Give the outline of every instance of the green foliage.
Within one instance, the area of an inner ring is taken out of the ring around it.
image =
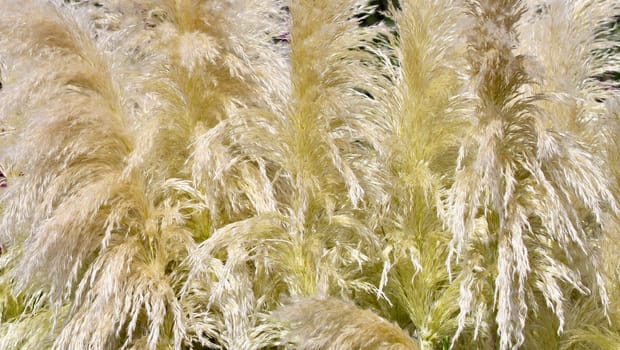
[[[616,82],[606,78],[620,71],[617,22],[620,6],[614,0],[545,1],[541,0],[319,1],[242,0],[238,1],[184,0],[0,0],[0,163],[4,187],[0,188],[0,349],[568,349],[617,349],[620,343],[620,261],[617,257],[620,227],[620,97]]]

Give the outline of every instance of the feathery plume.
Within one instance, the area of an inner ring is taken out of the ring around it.
[[[389,211],[382,223],[381,232],[385,237],[389,259],[384,264],[384,274],[380,284],[392,301],[406,314],[423,350],[434,348],[455,331],[458,305],[454,300],[458,291],[457,284],[450,285],[444,264],[448,251],[445,247],[449,237],[440,218],[443,210],[442,200],[450,183],[458,147],[457,141],[466,125],[462,117],[465,99],[462,94],[464,60],[461,54],[466,44],[458,35],[464,17],[457,1],[441,1],[400,1],[400,9],[392,9],[391,15],[396,25],[395,34],[389,41],[396,63],[392,65],[393,75],[384,81],[377,80],[379,86],[389,92],[382,95],[370,90],[386,106],[383,114],[376,116],[385,120],[384,141],[380,148],[387,155],[384,161],[390,175],[384,180],[390,193]]]
[[[59,349],[117,347],[130,347],[134,338],[144,337],[147,348],[152,349],[170,340],[178,350],[184,337],[183,318],[177,304],[174,292],[164,275],[166,266],[183,254],[184,230],[169,230],[178,213],[158,211],[148,197],[144,179],[137,175],[125,176],[126,159],[135,147],[135,140],[129,131],[133,120],[127,110],[121,89],[116,84],[116,67],[91,36],[94,32],[85,18],[62,4],[43,4],[36,1],[20,3],[5,1],[0,25],[15,33],[3,41],[3,49],[11,63],[9,94],[3,94],[3,116],[16,130],[9,146],[4,149],[3,157],[23,174],[3,195],[4,210],[0,230],[0,237],[17,251],[8,276],[16,293],[28,296],[41,295],[43,308],[29,319],[17,317],[13,325],[18,328],[49,312],[57,321],[51,348]],[[21,106],[14,103],[15,96],[27,95]],[[166,331],[173,333],[171,337],[160,337]],[[138,318],[144,311],[146,319]],[[152,222],[163,222],[159,227]]]
[[[588,222],[599,226],[605,212],[618,213],[606,169],[601,161],[570,129],[550,130],[545,128],[544,117],[553,117],[538,105],[545,95],[533,95],[529,86],[533,82],[526,69],[527,57],[514,54],[518,42],[517,27],[526,9],[520,1],[470,1],[467,6],[472,23],[468,54],[472,88],[478,98],[474,119],[479,132],[461,147],[455,182],[448,199],[449,225],[452,231],[451,253],[459,263],[461,253],[467,252],[466,262],[478,255],[469,248],[481,223],[487,244],[497,247],[494,297],[493,307],[498,308],[495,320],[489,323],[490,342],[494,344],[495,322],[500,349],[517,348],[525,342],[523,333],[533,290],[540,290],[546,303],[553,309],[560,322],[558,330],[562,330],[565,291],[557,286],[564,283],[583,294],[588,292],[583,283],[599,290],[601,299],[606,304],[607,298],[600,274],[596,269],[596,246],[590,243],[591,232]],[[473,311],[472,283],[464,284],[460,299],[461,311],[459,331],[463,329],[465,317]],[[465,267],[466,280],[474,281],[482,273],[476,273],[476,266]],[[558,250],[570,260],[561,264],[555,257]]]
[[[293,300],[288,304],[273,312],[273,317],[282,323],[284,344],[291,348],[302,350],[309,349],[323,350],[334,349],[378,349],[401,350],[415,350],[419,349],[413,340],[404,332],[396,326],[381,318],[370,311],[361,309],[351,304],[331,298],[322,299],[318,298],[303,298]]]

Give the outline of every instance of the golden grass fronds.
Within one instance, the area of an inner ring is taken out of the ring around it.
[[[620,264],[615,254],[618,226],[620,103],[617,86],[603,78],[620,66],[613,22],[620,9],[614,0],[402,0],[389,6],[384,24],[360,26],[374,9],[364,0],[126,0],[0,0],[0,349],[421,349],[616,348],[620,331]]]

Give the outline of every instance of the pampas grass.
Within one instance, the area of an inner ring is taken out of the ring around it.
[[[4,176],[0,199],[0,349],[454,349],[617,348],[620,335],[620,267],[615,252],[619,226],[618,149],[620,102],[617,86],[599,77],[620,69],[612,23],[620,8],[614,1],[463,0],[401,1],[388,7],[389,23],[360,26],[372,9],[365,1],[216,1],[178,0],[86,1],[0,0],[0,170]]]

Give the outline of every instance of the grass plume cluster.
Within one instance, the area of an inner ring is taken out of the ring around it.
[[[617,257],[620,227],[620,93],[616,84],[600,77],[620,71],[617,22],[620,6],[614,0],[402,0],[385,14],[391,24],[360,25],[372,10],[365,1],[195,0],[122,0],[88,1],[0,0],[0,165],[3,177],[0,198],[0,349],[449,349],[620,349],[620,261]]]

